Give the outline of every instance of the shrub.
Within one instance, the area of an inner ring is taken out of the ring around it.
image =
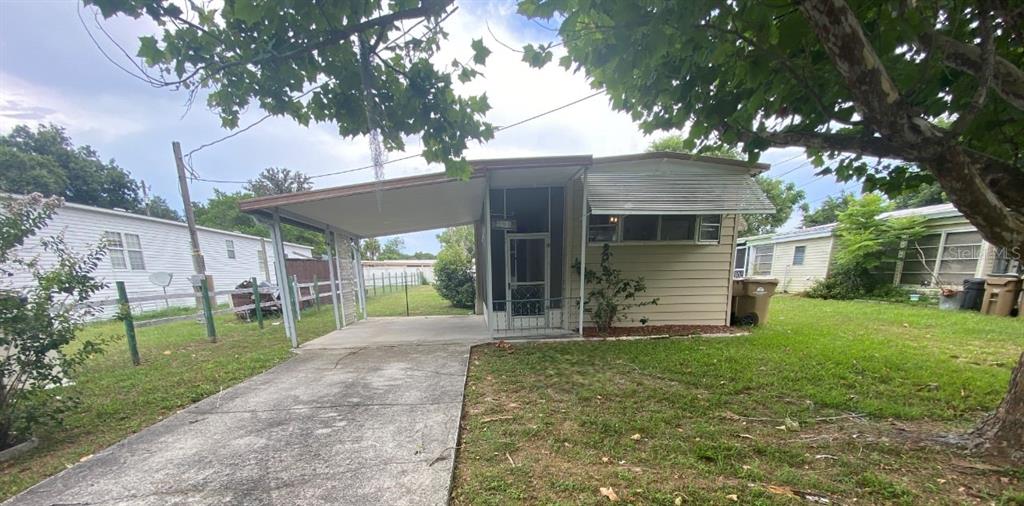
[[[584,272],[587,288],[584,310],[590,314],[600,334],[607,333],[617,321],[625,321],[628,317],[627,311],[631,308],[657,304],[658,298],[641,301],[636,297],[646,291],[644,277],[628,278],[623,277],[621,270],[613,268],[611,263],[612,253],[609,244],[605,243],[602,250],[599,272],[587,268]],[[574,263],[573,270],[578,273],[580,269],[580,263],[578,258]],[[646,324],[646,318],[641,318],[641,322]]]
[[[457,249],[450,248],[441,250],[434,265],[435,287],[439,294],[454,306],[462,308],[473,308],[475,303],[475,280],[470,270],[472,265],[469,255]]]
[[[4,355],[0,361],[0,449],[9,447],[28,439],[36,426],[44,422],[59,423],[63,414],[74,400],[60,386],[66,384],[74,370],[88,357],[100,351],[100,343],[85,341],[76,346],[68,346],[95,309],[82,304],[105,285],[91,277],[106,251],[103,245],[80,255],[71,251],[61,235],[41,239],[42,248],[56,259],[52,265],[43,265],[37,257],[21,258],[13,251],[39,230],[63,202],[58,198],[45,199],[38,193],[22,199],[7,199],[0,206],[0,276],[4,277],[19,272],[32,276],[33,284],[27,287],[0,286],[0,351]]]

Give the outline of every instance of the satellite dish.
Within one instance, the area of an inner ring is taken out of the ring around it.
[[[173,273],[165,272],[154,272],[149,277],[150,282],[161,287],[163,291],[165,300],[165,307],[169,307],[169,301],[167,297],[166,287],[170,285],[173,279]]]
[[[163,287],[169,286],[173,279],[173,273],[165,272],[154,272],[149,277],[150,282],[156,285]]]

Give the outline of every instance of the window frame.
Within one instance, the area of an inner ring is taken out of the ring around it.
[[[236,251],[233,239],[225,239],[226,255],[228,259],[237,259]]]
[[[587,221],[587,242],[589,246],[598,246],[606,243],[612,245],[638,245],[661,244],[669,245],[673,244],[704,245],[712,245],[721,244],[722,230],[725,219],[725,214],[687,215],[665,214],[656,215],[644,214],[620,215],[599,215],[589,214]],[[633,216],[656,216],[658,219],[655,239],[647,240],[623,240],[624,222]],[[670,217],[683,216],[694,216],[693,239],[678,239],[662,240],[663,221],[666,216]],[[606,229],[614,226],[611,240],[605,241],[592,241],[592,231],[596,228]],[[614,224],[591,224],[592,216],[614,216]],[[715,239],[701,239],[701,230],[706,226],[714,227],[716,234]],[[717,223],[705,223],[704,218],[717,217]]]
[[[146,271],[144,248],[141,243],[141,235],[136,233],[122,232],[105,230],[102,235],[111,263],[111,269],[119,271]],[[130,244],[133,237],[135,245]]]
[[[794,248],[793,257],[791,263],[792,266],[801,266],[805,265],[806,255],[806,245],[795,245]]]

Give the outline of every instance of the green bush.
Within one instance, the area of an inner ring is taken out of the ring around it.
[[[472,265],[469,255],[464,251],[453,249],[442,249],[434,266],[435,287],[439,294],[454,306],[462,308],[473,308],[475,303],[475,280],[470,270]]]

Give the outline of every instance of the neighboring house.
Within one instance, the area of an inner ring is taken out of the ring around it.
[[[422,282],[434,283],[434,274],[433,270],[436,259],[407,259],[405,260],[363,260],[362,265],[365,279],[370,286],[388,284],[402,284],[403,275],[410,285],[416,285]]]
[[[247,200],[239,207],[265,220],[286,222],[331,231],[342,239],[358,239],[469,224],[475,225],[478,312],[484,315],[493,335],[554,333],[579,330],[580,279],[575,265],[583,257],[588,268],[598,268],[603,244],[611,244],[613,265],[627,276],[643,276],[648,288],[641,298],[659,298],[658,304],[636,309],[622,325],[639,325],[643,316],[649,324],[729,324],[731,276],[738,215],[774,212],[774,208],[752,178],[768,169],[766,165],[703,156],[658,152],[613,157],[567,156],[470,161],[474,171],[465,181],[438,173]],[[369,282],[362,279],[362,291]]]
[[[879,215],[881,219],[915,216],[924,218],[925,235],[903,246],[900,251],[890,256],[896,259],[885,263],[879,273],[895,285],[907,288],[936,288],[933,273],[937,273],[940,284],[961,286],[963,279],[979,277],[992,273],[1017,272],[1021,267],[1019,261],[1014,259],[1003,250],[984,241],[975,227],[950,203],[888,212]],[[816,281],[827,275],[835,247],[834,235],[836,223],[805,229],[743,238],[739,240],[734,276],[774,277],[780,280],[779,290],[792,292],[805,291]]]
[[[734,267],[734,277],[773,277],[779,280],[778,290],[788,292],[802,292],[827,275],[832,257],[834,242],[833,232],[835,225],[829,224],[787,232],[742,238],[738,242]]]
[[[109,251],[96,270],[96,277],[108,283],[108,287],[95,296],[98,300],[116,298],[115,281],[124,281],[129,296],[156,295],[163,293],[161,287],[151,282],[149,278],[154,273],[165,272],[173,274],[167,293],[191,292],[192,287],[188,277],[194,274],[187,226],[183,223],[134,214],[123,211],[67,203],[56,211],[45,227],[18,249],[18,254],[24,257],[39,255],[42,263],[53,262],[53,256],[43,251],[40,242],[41,238],[63,233],[73,251],[83,252],[106,240]],[[269,240],[254,236],[197,226],[207,272],[213,277],[215,288],[221,290],[234,288],[240,282],[255,277],[262,281],[274,282],[272,253],[267,261],[271,245]],[[288,258],[311,258],[313,249],[308,246],[284,243]],[[29,273],[22,272],[0,282],[19,288],[33,282]],[[193,305],[195,298],[171,299],[170,305]],[[143,310],[164,307],[163,300],[142,303]],[[4,198],[20,198],[10,195]]]

